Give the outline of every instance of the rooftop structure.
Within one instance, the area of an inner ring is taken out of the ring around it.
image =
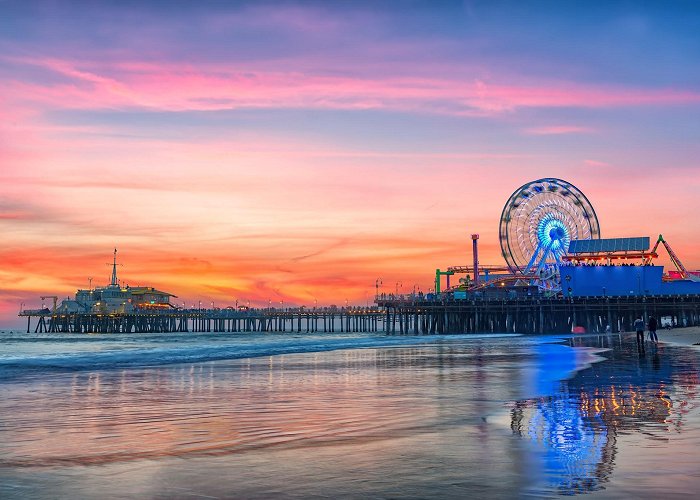
[[[55,311],[60,314],[67,313],[92,313],[101,314],[128,313],[140,310],[165,309],[175,308],[170,302],[170,297],[177,297],[170,293],[158,290],[152,287],[144,286],[132,287],[128,285],[120,287],[117,272],[117,249],[115,248],[110,282],[108,286],[91,288],[87,290],[78,289],[73,299],[64,299]]]
[[[572,240],[569,245],[568,254],[586,254],[590,253],[597,254],[602,253],[625,252],[643,252],[649,249],[650,245],[650,237],[626,237],[624,238],[612,238],[584,240]]]
[[[624,238],[612,238],[593,240],[574,240],[570,242],[568,253],[561,258],[563,263],[583,263],[599,261],[604,261],[609,265],[616,261],[635,261],[648,264],[654,259],[658,257],[656,249],[649,251],[650,243],[650,237],[626,237]]]

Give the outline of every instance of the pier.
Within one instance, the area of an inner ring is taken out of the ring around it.
[[[376,303],[385,310],[386,332],[392,334],[419,335],[426,334],[504,333],[570,333],[577,327],[581,327],[587,332],[605,333],[609,326],[611,332],[631,331],[635,319],[640,316],[646,321],[651,314],[657,318],[670,317],[675,326],[696,326],[700,324],[700,295],[676,295],[670,296],[593,297],[551,298],[536,297],[514,298],[475,298],[470,300],[434,299],[413,296],[380,298]]]
[[[646,320],[651,315],[670,318],[675,326],[700,326],[700,295],[610,297],[545,298],[541,297],[497,298],[482,297],[464,300],[407,295],[403,296],[388,295],[377,298],[377,307],[258,309],[241,310],[229,309],[181,309],[104,314],[86,313],[54,314],[49,310],[24,310],[19,315],[27,318],[27,333],[31,331],[34,317],[34,332],[85,333],[188,332],[309,332],[379,332],[400,335],[491,333],[570,333],[577,326],[588,332],[606,333],[609,325],[611,332],[631,331],[635,319],[640,316]]]
[[[53,312],[47,309],[21,311],[19,315],[27,318],[27,333],[31,332],[32,318],[36,318],[34,332],[79,333],[123,333],[152,332],[156,333],[179,332],[367,332],[387,331],[384,324],[384,312],[376,307],[347,307],[343,308],[297,308],[277,309],[273,308],[240,310],[230,309],[175,309],[102,314],[79,312],[62,314]]]

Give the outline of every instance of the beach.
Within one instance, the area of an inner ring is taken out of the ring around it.
[[[657,335],[659,338],[659,342],[664,343],[692,346],[700,346],[700,327],[684,327],[686,328],[663,329],[657,330]]]
[[[632,334],[570,336],[468,335],[398,337],[357,334],[311,336],[282,334],[241,336],[207,334],[98,336],[13,334],[2,336],[0,420],[0,497],[5,498],[342,498],[372,497],[431,498],[495,498],[586,493],[604,497],[679,498],[699,489],[700,402],[698,391],[699,350],[665,342],[638,354]]]

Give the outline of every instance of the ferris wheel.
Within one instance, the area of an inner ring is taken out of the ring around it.
[[[590,202],[580,190],[568,182],[555,178],[543,178],[523,185],[512,194],[505,205],[501,216],[499,236],[502,253],[512,273],[526,275],[539,274],[556,269],[567,251],[571,240],[600,239],[600,229],[596,214]]]

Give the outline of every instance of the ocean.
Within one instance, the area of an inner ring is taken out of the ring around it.
[[[669,498],[691,496],[700,491],[700,350],[661,343],[639,354],[633,335],[536,336],[502,335],[388,336],[380,334],[196,333],[100,335],[1,333],[0,338],[0,498],[492,498],[544,498],[578,494],[606,498]]]

